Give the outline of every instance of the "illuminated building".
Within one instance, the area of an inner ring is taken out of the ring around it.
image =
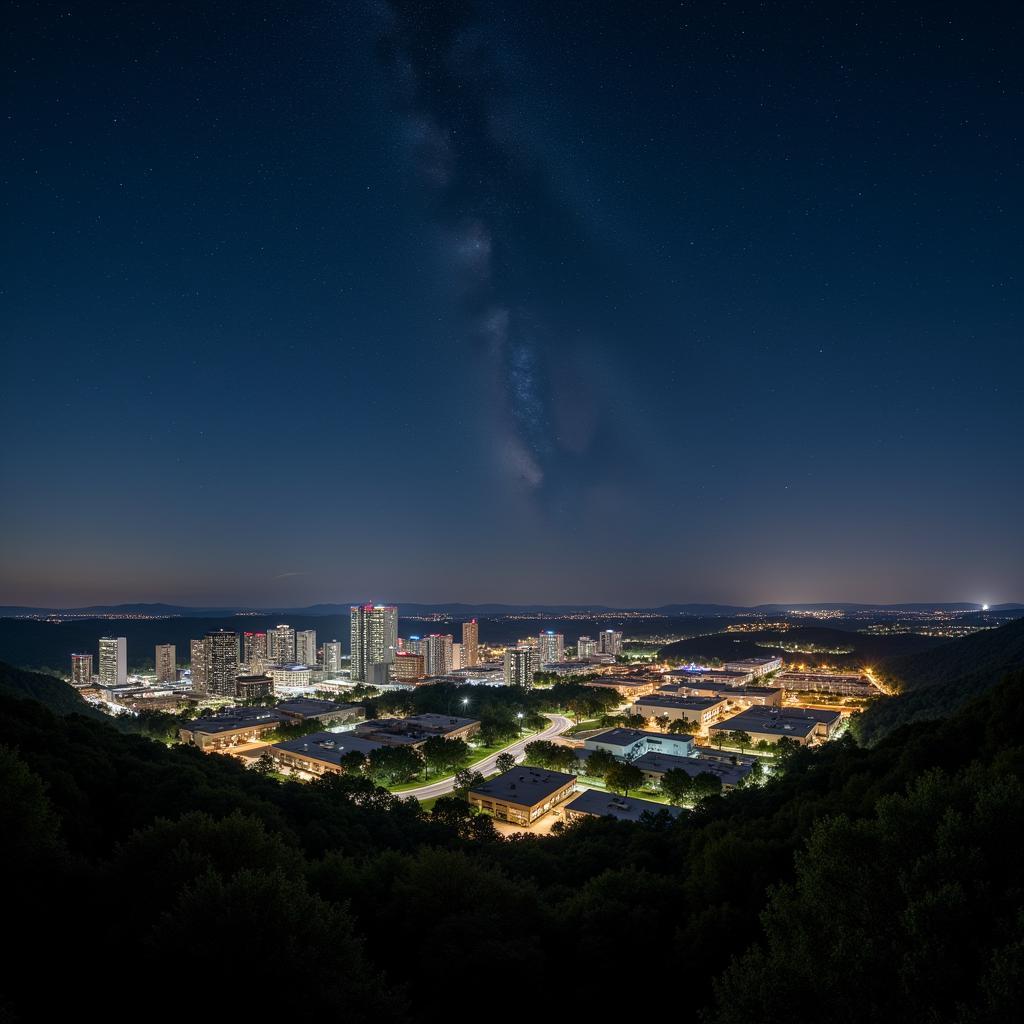
[[[763,658],[752,658],[742,659],[725,663],[724,669],[728,671],[751,672],[755,678],[781,669],[783,664],[781,657],[765,657]]]
[[[451,672],[453,667],[453,635],[432,634],[423,638],[420,645],[420,651],[424,660],[424,672],[427,677],[445,675]]]
[[[356,682],[386,682],[389,666],[393,664],[397,650],[397,635],[398,611],[396,606],[366,605],[351,606],[350,613],[351,645],[351,679]]]
[[[622,632],[609,629],[599,632],[598,643],[598,653],[615,656],[619,656],[622,651],[623,636]]]
[[[539,634],[537,644],[538,661],[540,665],[561,662],[564,658],[564,635],[549,630]]]
[[[99,683],[104,686],[123,686],[127,681],[126,646],[127,642],[125,637],[104,637],[99,640]]]
[[[329,642],[325,642],[323,646],[323,667],[328,676],[335,676],[339,674],[341,670],[342,660],[342,644],[338,641],[334,640]]]
[[[156,680],[158,684],[173,683],[177,681],[176,648],[174,644],[161,644],[155,646],[155,662]]]
[[[72,653],[71,658],[71,677],[73,685],[80,686],[86,686],[91,685],[93,672],[93,655],[88,653]]]
[[[207,632],[204,641],[206,648],[206,691],[211,694],[225,696],[234,696],[236,692],[236,678],[238,674],[238,634],[224,630]]]
[[[534,674],[537,670],[537,653],[535,648],[530,646],[520,646],[506,649],[504,656],[504,681],[506,685],[529,687],[533,685]]]
[[[469,790],[466,798],[470,804],[492,815],[497,819],[524,826],[530,826],[556,805],[562,802],[576,790],[576,776],[565,773],[522,766],[518,766]]]
[[[268,654],[271,662],[275,664],[294,664],[296,660],[296,639],[295,630],[288,625],[282,624],[268,631]]]
[[[198,692],[206,693],[207,687],[208,663],[208,645],[205,639],[192,639],[190,643],[190,666],[192,685],[192,689]]]
[[[580,636],[577,642],[577,658],[583,660],[597,653],[598,653],[598,642],[590,637]]]
[[[462,623],[462,667],[473,667],[479,663],[479,628],[477,619],[472,619]]]
[[[317,666],[317,635],[315,630],[302,630],[295,633],[295,663],[311,666]]]
[[[268,641],[267,634],[263,632],[245,632],[243,639],[243,661],[249,673],[255,675],[261,674],[269,662]]]
[[[422,654],[402,651],[396,654],[395,660],[392,665],[393,679],[400,681],[410,681],[422,678],[425,674],[424,665],[424,658]]]

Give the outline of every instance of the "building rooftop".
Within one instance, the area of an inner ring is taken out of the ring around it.
[[[201,732],[209,734],[232,731],[262,724],[276,724],[287,721],[287,717],[274,708],[262,707],[231,707],[215,714],[184,723],[182,727],[194,733]]]
[[[366,754],[380,748],[382,744],[357,736],[351,732],[334,733],[330,732],[316,732],[307,736],[281,742],[273,745],[273,749],[277,749],[317,759],[337,766],[345,755],[355,751]]]
[[[795,736],[807,736],[816,729],[818,725],[831,725],[841,718],[841,712],[816,709],[759,707],[755,706],[745,710],[720,723],[712,724],[710,728],[720,731],[743,731]]]
[[[287,715],[299,717],[311,717],[335,711],[347,710],[357,705],[336,702],[317,698],[303,697],[299,697],[279,702],[275,708]]]
[[[576,776],[571,774],[523,766],[518,766],[473,788],[470,792],[478,796],[531,807],[541,802],[567,785],[575,782]]]
[[[725,664],[727,669],[730,666],[748,666],[752,668],[759,667],[782,660],[780,656],[775,655],[773,656],[747,658],[731,660]]]
[[[660,706],[680,708],[690,710],[705,710],[723,702],[721,697],[678,696],[671,694],[654,693],[646,696],[640,697],[634,701],[634,705],[649,707],[656,707]]]
[[[672,740],[683,742],[688,740],[692,741],[693,737],[687,734],[669,734],[648,730],[644,730],[615,727],[588,737],[587,742],[595,742],[612,746],[626,747],[631,746],[641,740],[652,739],[659,741]]]
[[[703,757],[689,757],[651,752],[645,754],[633,761],[634,766],[645,772],[663,773],[675,769],[683,770],[692,777],[707,773],[721,779],[723,785],[730,786],[736,785],[752,771],[752,763],[741,763],[734,764]]]
[[[590,789],[580,793],[565,805],[565,809],[592,815],[630,821],[638,821],[646,814],[655,814],[666,812],[673,818],[682,813],[680,808],[652,801],[630,797],[624,798],[600,790]]]

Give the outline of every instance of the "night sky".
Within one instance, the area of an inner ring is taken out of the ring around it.
[[[155,601],[284,605],[341,600],[566,602],[1024,600],[1022,30],[1019,4],[649,3],[110,3],[16,4],[6,42],[3,292],[1,604]]]

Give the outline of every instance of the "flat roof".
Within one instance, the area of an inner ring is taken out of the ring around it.
[[[309,716],[322,714],[333,711],[349,709],[358,705],[335,702],[318,698],[299,697],[279,702],[276,706],[278,710],[290,715]]]
[[[662,741],[667,739],[681,741],[692,740],[693,736],[686,734],[673,734],[620,727],[615,727],[588,737],[585,742],[595,742],[622,747],[629,746],[643,739],[652,738]]]
[[[725,663],[727,669],[730,665],[741,665],[754,667],[772,663],[776,661],[781,661],[781,656],[756,657],[731,660]]]
[[[286,721],[286,717],[274,708],[264,707],[240,707],[224,709],[224,711],[188,722],[182,723],[182,728],[192,732],[200,732],[209,734],[233,731],[254,726],[277,724]]]
[[[741,731],[790,735],[808,736],[819,724],[831,725],[841,717],[841,711],[821,711],[817,709],[783,708],[764,708],[755,706],[745,710],[723,722],[712,724],[710,728],[726,731]]]
[[[678,696],[654,693],[637,699],[634,703],[637,705],[655,707],[659,706],[674,707],[692,710],[705,710],[715,705],[723,702],[723,698],[715,697]]]
[[[667,676],[692,678],[696,679],[703,678],[718,679],[728,677],[733,678],[750,675],[747,672],[708,668],[683,668],[668,671],[662,674]]]
[[[470,789],[470,792],[475,795],[530,807],[542,802],[548,797],[576,780],[576,775],[525,766],[518,766]]]
[[[597,816],[616,818],[620,820],[639,821],[645,813],[654,814],[665,812],[676,818],[682,812],[680,808],[658,802],[630,797],[624,798],[601,790],[591,789],[580,793],[565,805],[565,809]]]
[[[320,761],[338,765],[342,757],[354,751],[367,754],[384,746],[379,743],[359,737],[350,732],[337,733],[327,732],[315,732],[303,737],[274,744],[272,749],[276,749],[310,757]]]
[[[734,785],[750,774],[753,765],[749,763],[733,764],[702,757],[690,757],[652,752],[644,754],[631,763],[642,771],[657,772],[663,773],[675,769],[684,771],[693,778],[701,774],[709,774],[721,779],[723,784]]]

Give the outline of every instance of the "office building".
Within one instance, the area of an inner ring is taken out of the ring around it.
[[[599,653],[597,641],[589,637],[581,636],[577,642],[577,659],[583,660]]]
[[[520,765],[469,790],[467,798],[471,805],[493,815],[496,819],[524,826],[530,826],[555,806],[573,794],[576,788],[576,779],[574,775]]]
[[[424,658],[422,654],[402,651],[397,653],[395,660],[392,665],[392,675],[395,680],[408,682],[423,678],[425,674],[424,665]]]
[[[127,680],[126,646],[127,642],[125,637],[104,637],[99,640],[99,681],[101,686],[122,686],[126,684]]]
[[[323,644],[323,667],[329,679],[340,674],[342,663],[342,645],[340,641],[332,640]]]
[[[462,643],[452,643],[452,671],[460,669],[464,667],[464,651]]]
[[[407,653],[417,654],[421,654],[421,638],[418,636],[412,636],[407,639],[398,641],[398,649]]]
[[[176,648],[174,644],[160,644],[155,646],[155,660],[156,682],[160,684],[172,684],[177,681]]]
[[[236,679],[236,697],[241,700],[249,700],[260,699],[271,696],[273,692],[273,680],[271,676],[263,674],[250,674],[246,675],[239,675]]]
[[[781,657],[765,657],[761,658],[748,658],[724,663],[724,669],[728,671],[749,672],[756,678],[782,669],[783,663]]]
[[[223,696],[236,696],[236,678],[239,674],[238,657],[239,638],[237,633],[224,630],[209,631],[204,638],[206,646],[206,693]]]
[[[467,620],[462,625],[462,667],[473,667],[479,663],[479,628],[477,619]]]
[[[295,633],[295,663],[313,667],[317,665],[317,635],[315,630],[302,630]]]
[[[452,671],[453,665],[453,635],[432,634],[423,638],[419,648],[424,660],[424,672],[427,677],[446,675]]]
[[[734,732],[746,732],[754,744],[763,741],[773,744],[783,737],[787,737],[803,745],[826,741],[832,737],[841,724],[842,712],[822,709],[786,707],[782,708],[754,706],[709,727],[709,737]]]
[[[243,639],[243,661],[249,673],[255,675],[262,673],[270,662],[268,648],[268,640],[266,632],[245,632]]]
[[[93,655],[88,653],[72,653],[71,658],[71,681],[74,686],[88,686],[92,684],[93,666]]]
[[[697,697],[666,695],[659,692],[635,699],[630,712],[651,720],[664,719],[671,721],[682,720],[699,728],[711,722],[724,712],[728,706],[728,701],[721,696]]]
[[[268,631],[268,652],[270,660],[273,664],[296,664],[296,637],[295,630],[288,625],[282,624]]]
[[[677,735],[626,728],[610,728],[587,738],[582,745],[585,752],[592,752],[598,750],[607,751],[619,759],[631,761],[648,752],[668,754],[683,757],[693,757],[695,747],[693,737],[685,734]]]
[[[351,606],[350,613],[351,645],[351,677],[354,682],[366,682],[375,683],[386,682],[389,667],[393,664],[397,650],[398,638],[397,634],[398,616],[397,606],[367,605]]]
[[[623,635],[621,631],[617,631],[610,629],[599,632],[598,641],[598,653],[617,657],[622,653]]]
[[[674,818],[683,812],[680,808],[649,800],[640,799],[635,797],[623,797],[600,790],[592,789],[580,793],[564,806],[564,816],[569,821],[591,817],[606,817],[635,822],[643,820],[645,815],[652,816],[665,813]]]
[[[193,691],[204,693],[207,692],[207,686],[209,651],[208,645],[205,639],[192,639],[190,643],[190,671]]]
[[[549,630],[540,633],[538,637],[537,646],[538,661],[541,666],[552,663],[557,663],[564,660],[564,635]]]
[[[529,687],[533,685],[534,674],[537,670],[537,650],[529,645],[506,649],[504,656],[504,681],[506,685]]]

